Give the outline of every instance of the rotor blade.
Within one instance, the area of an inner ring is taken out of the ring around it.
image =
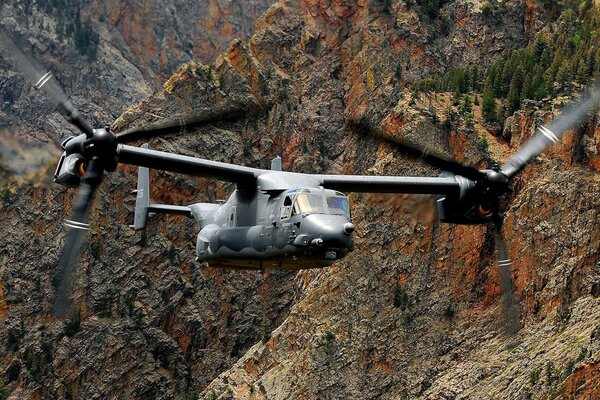
[[[599,99],[600,93],[599,89],[593,89],[580,101],[565,109],[561,115],[551,123],[550,127],[539,126],[533,137],[527,142],[508,160],[501,166],[501,170],[506,176],[510,178],[519,172],[533,159],[553,144],[560,141],[569,128],[573,127],[595,106]]]
[[[45,70],[36,62],[25,55],[5,33],[0,32],[0,50],[4,50],[7,56],[13,59],[16,65],[31,84],[38,90],[43,90],[58,109],[66,118],[66,119],[89,137],[93,135],[93,128],[79,111],[73,106],[64,93],[57,81],[52,79],[52,73],[43,71]]]
[[[377,139],[384,141],[400,152],[412,158],[421,160],[432,166],[451,173],[465,177],[472,180],[480,180],[486,175],[473,167],[461,164],[444,156],[399,139],[393,138],[379,130],[364,121],[350,123],[351,129],[365,132]]]
[[[502,221],[498,217],[494,223],[494,232],[496,252],[497,262],[500,279],[502,310],[503,324],[505,332],[511,335],[516,333],[520,328],[520,313],[518,304],[515,299],[514,288],[510,273],[510,268],[511,262],[504,237],[502,233]]]
[[[214,110],[206,110],[193,114],[176,118],[165,119],[145,126],[129,129],[117,134],[116,137],[118,143],[128,143],[137,140],[150,138],[175,133],[183,133],[187,129],[224,121],[234,121],[242,118],[249,114],[253,107],[247,108],[236,106],[224,108]]]
[[[60,317],[64,316],[66,311],[70,304],[69,297],[71,290],[73,273],[79,261],[80,249],[83,239],[83,233],[87,230],[89,225],[87,223],[96,190],[100,182],[103,170],[98,161],[91,160],[86,176],[83,178],[78,190],[78,195],[71,218],[65,221],[65,225],[70,229],[66,236],[63,250],[59,259],[58,274],[60,281],[52,307],[52,311],[53,315]]]

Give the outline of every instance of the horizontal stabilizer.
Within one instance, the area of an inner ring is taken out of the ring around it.
[[[147,209],[149,213],[150,212],[166,214],[173,214],[184,215],[190,217],[192,216],[192,213],[190,207],[184,206],[171,205],[161,204],[150,204]]]

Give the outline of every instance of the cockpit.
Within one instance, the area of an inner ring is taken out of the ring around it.
[[[283,204],[281,218],[284,219],[294,215],[315,214],[343,215],[349,218],[351,217],[349,201],[347,197],[342,193],[333,190],[313,189],[295,189],[287,192]]]

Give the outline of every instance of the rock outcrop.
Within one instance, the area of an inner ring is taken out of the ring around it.
[[[97,125],[109,124],[128,107],[153,93],[183,63],[193,59],[211,62],[235,38],[249,38],[254,30],[255,21],[273,1],[269,0],[213,0],[200,2],[178,1],[117,0],[84,2],[80,0],[9,0],[0,5],[0,29],[7,32],[25,52],[31,55],[52,72],[62,84],[73,103]],[[0,106],[0,129],[7,129],[45,141],[61,141],[74,132],[62,119],[43,95],[37,94],[5,57],[0,57],[0,90],[3,96]]]
[[[439,225],[432,199],[424,196],[352,194],[358,249],[330,268],[296,273],[220,271],[194,263],[191,241],[198,228],[179,217],[154,218],[143,235],[125,229],[132,216],[134,168],[124,166],[105,179],[93,216],[94,223],[75,283],[74,299],[78,311],[68,323],[51,318],[52,280],[61,243],[61,222],[68,213],[73,194],[62,189],[14,181],[1,207],[0,278],[1,371],[13,398],[208,398],[278,399],[283,398],[592,398],[598,392],[600,345],[600,270],[598,266],[600,175],[597,170],[600,133],[597,115],[591,115],[585,127],[569,133],[565,141],[527,168],[512,187],[504,230],[513,263],[511,271],[520,310],[519,332],[508,336],[503,325],[491,227]],[[442,6],[434,16],[399,1],[279,1],[266,11],[250,41],[236,40],[209,66],[196,61],[182,66],[159,91],[122,114],[112,126],[116,131],[174,114],[185,114],[208,105],[251,104],[261,110],[243,120],[151,141],[151,147],[229,162],[265,167],[271,157],[282,154],[285,170],[378,174],[432,175],[438,171],[397,154],[389,145],[349,128],[360,119],[380,128],[390,137],[400,137],[435,147],[459,160],[486,167],[492,160],[503,161],[532,134],[538,121],[550,121],[559,111],[562,99],[526,105],[507,121],[504,137],[486,129],[479,106],[474,105],[475,131],[466,128],[448,94],[414,95],[410,86],[422,78],[453,66],[477,63],[484,67],[506,50],[525,45],[546,20],[533,3],[518,1],[489,4],[460,0]],[[176,204],[223,199],[230,186],[155,171],[151,193],[159,201]],[[488,147],[477,144],[482,136]]]

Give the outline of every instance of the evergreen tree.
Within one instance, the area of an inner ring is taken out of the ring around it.
[[[535,97],[534,79],[536,79],[531,75],[533,74],[527,74],[524,80],[520,98],[521,101],[527,99],[534,99]]]
[[[567,61],[564,61],[558,70],[556,76],[556,81],[560,87],[564,90],[569,91],[571,84],[572,77],[571,72],[571,67]]]
[[[492,90],[488,88],[488,89],[484,91],[482,102],[482,108],[484,119],[489,122],[496,122],[496,106],[494,94]]]
[[[510,82],[510,86],[508,95],[507,100],[507,110],[510,115],[520,108],[521,98],[521,93],[523,85],[524,79],[523,69],[519,66],[516,70]]]
[[[462,105],[462,109],[465,114],[471,113],[473,111],[472,102],[470,96],[466,95],[463,100]]]

